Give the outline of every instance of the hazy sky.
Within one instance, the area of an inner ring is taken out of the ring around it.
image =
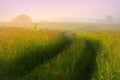
[[[61,18],[85,18],[96,19],[100,18],[101,19],[105,18],[106,15],[113,15],[111,16],[120,18],[120,0],[0,0],[0,21],[5,21],[5,20],[9,21],[10,20],[14,17],[20,14],[26,14],[30,16],[34,21],[38,21],[42,19],[46,19]]]

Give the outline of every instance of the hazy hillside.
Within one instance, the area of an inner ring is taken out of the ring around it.
[[[109,23],[99,23],[93,22],[95,23],[81,22],[42,22],[44,23],[39,23],[38,26],[39,27],[43,29],[45,28],[46,29],[58,30],[67,31],[79,31],[94,30],[120,30],[120,24],[113,23],[115,24],[111,23],[113,24]]]
[[[13,22],[15,23],[11,22],[5,23],[0,23],[0,27],[21,27],[30,28],[34,28],[36,25],[37,28],[44,29],[56,30],[65,31],[74,31],[72,32],[76,31],[80,31],[93,30],[120,30],[120,24],[114,23],[115,24],[111,23],[113,24],[109,23],[99,23],[93,22],[95,23],[81,22],[43,22],[37,23],[37,24],[33,22],[28,22],[31,20],[28,20],[27,22],[27,17],[24,21],[26,21],[26,22],[19,22],[19,20],[22,20],[21,16],[20,18],[17,18],[18,22]]]

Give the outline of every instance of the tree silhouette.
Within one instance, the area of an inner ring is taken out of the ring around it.
[[[113,17],[111,15],[108,15],[106,16],[107,22],[113,22]]]
[[[32,21],[30,17],[26,15],[22,14],[23,15],[16,16],[12,21],[12,22],[23,23],[31,23]]]

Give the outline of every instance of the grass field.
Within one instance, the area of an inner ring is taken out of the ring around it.
[[[120,32],[118,31],[103,31],[99,32],[93,32],[81,33],[78,35],[85,37],[98,40],[101,41],[102,46],[100,51],[98,53],[96,57],[97,68],[95,72],[95,74],[93,78],[93,80],[119,80],[120,78],[120,64],[119,66],[120,60],[120,41],[119,43],[120,38],[119,35],[120,37]]]
[[[0,80],[120,80],[120,64],[119,66],[120,60],[120,41],[120,32],[118,31],[81,31],[83,32],[78,31],[75,33],[63,33],[55,31],[43,30],[36,30],[20,28],[0,28]]]
[[[58,32],[52,32],[42,30],[42,31],[25,30],[23,29],[5,29],[7,30],[2,30],[0,33],[0,76],[1,80],[6,78],[6,80],[18,77],[26,74],[39,64],[41,64],[48,60],[54,56],[60,51],[64,48],[67,43],[64,41],[66,41],[63,35],[62,37]]]

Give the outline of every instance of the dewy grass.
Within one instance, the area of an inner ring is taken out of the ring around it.
[[[57,32],[54,31],[40,30],[17,29],[13,28],[15,29],[9,29],[1,30],[0,33],[0,80],[120,80],[120,64],[119,66],[120,60],[120,53],[119,55],[120,49],[120,36],[119,38],[120,32],[118,31],[98,31],[78,32],[77,34],[65,33],[61,34]]]
[[[79,38],[75,40],[71,46],[66,49],[63,53],[61,53],[50,61],[48,62],[47,62],[41,66],[40,66],[35,69],[30,73],[20,80],[41,80],[39,79],[44,80],[90,80],[92,77],[93,72],[94,74],[95,62],[97,52],[100,47],[99,42],[95,41],[88,40],[86,39]],[[89,47],[90,46],[92,47]]]
[[[21,30],[15,31],[14,30],[10,31],[9,30],[6,32],[2,31],[0,35],[2,36],[0,42],[1,40],[1,43],[0,48],[1,46],[0,55],[0,74],[0,79],[3,80],[13,79],[21,76],[26,74],[39,64],[43,63],[44,61],[49,59],[53,57],[57,52],[65,46],[66,42],[64,36],[61,36],[59,33],[55,32],[37,31],[39,32],[29,31],[19,31]]]
[[[90,39],[96,39],[100,41],[101,41],[102,48],[101,49],[98,54],[96,59],[97,65],[97,71],[96,69],[95,74],[92,79],[93,80],[119,80],[120,78],[120,64],[119,66],[120,60],[120,44],[119,46],[120,42],[120,36],[119,38],[120,32],[118,31],[100,31],[98,32],[94,31],[90,31],[92,32],[87,32],[79,33],[79,36],[86,37]]]

